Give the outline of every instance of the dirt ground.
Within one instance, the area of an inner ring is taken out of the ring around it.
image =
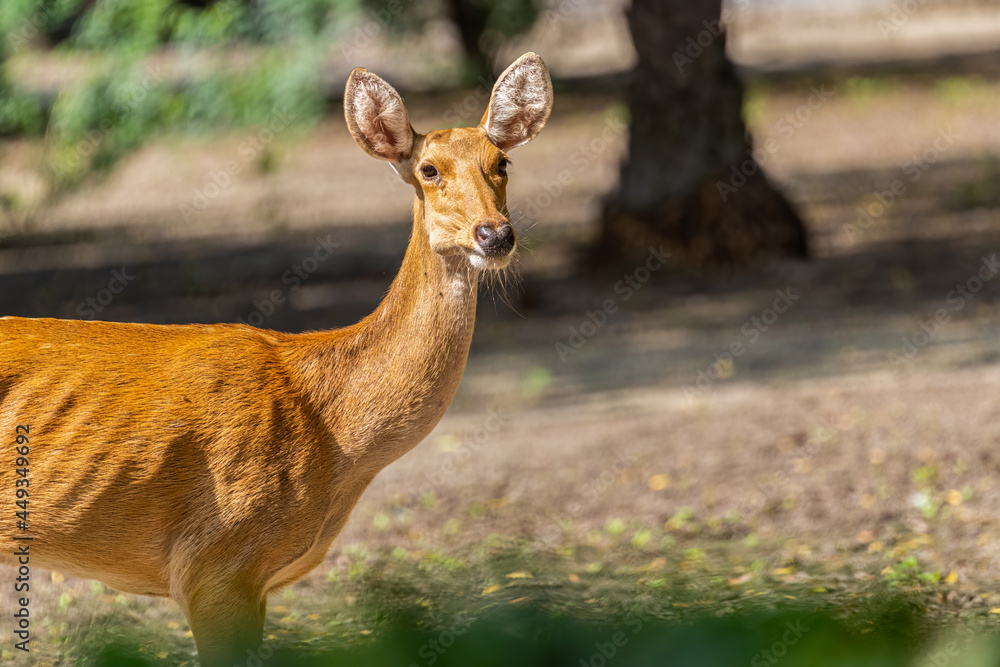
[[[511,206],[523,212],[520,278],[502,297],[484,291],[466,376],[446,417],[423,444],[384,471],[369,488],[324,564],[293,590],[308,591],[348,564],[351,550],[455,551],[500,533],[547,546],[578,542],[609,547],[620,540],[723,551],[738,588],[740,570],[758,562],[799,583],[834,573],[875,580],[915,556],[921,572],[939,573],[943,594],[998,607],[1000,468],[1000,338],[1000,281],[994,253],[1000,250],[1000,129],[995,122],[1000,85],[972,77],[929,83],[857,80],[827,85],[831,95],[811,110],[811,85],[753,88],[747,112],[757,144],[777,141],[764,169],[793,199],[809,227],[814,258],[748,274],[692,277],[668,265],[625,299],[612,279],[581,275],[575,258],[594,233],[602,195],[614,188],[626,137],[597,141],[622,110],[612,95],[558,94],[553,120],[536,141],[514,152],[510,191]],[[105,181],[90,185],[0,241],[0,312],[9,315],[73,317],[123,268],[136,278],[100,312],[100,319],[173,323],[250,319],[273,289],[288,290],[289,301],[264,319],[263,326],[292,331],[348,325],[374,308],[397,268],[407,239],[409,194],[385,166],[363,155],[336,114],[314,132],[288,131],[267,144],[268,160],[252,160],[187,221],[181,205],[195,203],[253,131],[206,143],[167,137],[135,155]],[[121,597],[94,585],[44,574],[39,613],[48,618],[53,637],[105,605],[125,605],[147,621],[164,619],[182,636],[184,621],[170,604]],[[1,147],[0,190],[35,187],[27,173],[38,147],[14,141]],[[422,131],[441,124],[442,110],[482,109],[475,93],[413,100],[413,125]],[[282,273],[311,254],[318,236],[341,245],[294,291],[281,282]],[[279,622],[297,603],[287,597],[273,601],[270,622]],[[589,317],[609,298],[618,307],[600,327]],[[573,178],[558,194],[551,185],[565,168]],[[668,556],[662,565],[666,578],[683,557]],[[0,608],[10,603],[9,586],[2,587]],[[739,342],[742,353],[731,360],[724,354]]]

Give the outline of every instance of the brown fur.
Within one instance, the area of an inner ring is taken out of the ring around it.
[[[370,127],[393,136],[356,136],[359,144],[374,156],[391,160],[403,179],[415,186],[413,230],[401,269],[379,308],[356,325],[333,331],[285,334],[234,324],[169,326],[0,317],[0,435],[12,444],[16,424],[30,424],[30,531],[21,534],[10,520],[1,525],[7,545],[15,534],[31,535],[31,564],[99,580],[124,592],[174,597],[188,617],[204,665],[230,665],[261,645],[266,594],[297,579],[320,563],[365,488],[380,470],[420,442],[443,416],[462,378],[473,330],[478,281],[482,269],[502,268],[510,258],[485,258],[476,253],[475,227],[506,223],[506,178],[496,171],[503,152],[489,141],[485,126],[413,134],[400,99],[394,118],[352,118],[353,113],[383,113],[394,90],[375,76],[357,69],[348,84],[345,104],[352,133]],[[8,451],[0,482],[12,498],[16,477]],[[420,174],[423,165],[434,164],[442,178],[431,183]],[[378,104],[350,99],[352,94],[370,95],[374,89]]]

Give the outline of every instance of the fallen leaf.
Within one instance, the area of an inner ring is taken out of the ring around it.
[[[500,589],[499,585],[494,584],[494,585],[489,586],[482,591],[481,596],[486,596],[491,594],[495,592]]]
[[[656,557],[647,564],[638,568],[637,571],[642,573],[646,573],[658,571],[664,568],[667,563],[666,558],[662,557]]]
[[[712,366],[712,370],[717,378],[722,379],[727,379],[733,376],[735,372],[735,366],[732,360],[727,358],[723,358],[715,362]]]
[[[657,491],[663,490],[669,487],[671,483],[670,477],[665,474],[653,474],[648,481],[648,486],[650,490]]]
[[[862,530],[857,533],[855,540],[859,544],[868,544],[874,541],[875,537],[874,532],[870,530]]]
[[[524,571],[518,571],[507,574],[506,577],[512,579],[522,579],[533,578],[533,575],[528,572]]]

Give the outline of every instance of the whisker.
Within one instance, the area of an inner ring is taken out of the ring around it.
[[[523,239],[519,239],[519,247],[524,250],[528,253],[534,256],[536,250],[536,246],[538,242],[536,238],[530,237],[526,237]]]

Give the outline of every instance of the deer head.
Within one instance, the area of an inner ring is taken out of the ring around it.
[[[529,52],[521,56],[502,73],[494,85],[488,107],[478,127],[437,130],[424,134],[416,133],[410,124],[408,113],[399,94],[382,79],[362,68],[357,68],[350,74],[345,93],[345,114],[349,129],[357,142],[369,155],[389,162],[399,176],[415,188],[417,199],[422,203],[423,219],[414,222],[424,226],[432,250],[441,256],[456,258],[475,271],[505,268],[516,251],[517,238],[508,216],[506,195],[508,151],[531,140],[540,132],[550,114],[553,98],[551,81],[546,66],[537,54]]]

